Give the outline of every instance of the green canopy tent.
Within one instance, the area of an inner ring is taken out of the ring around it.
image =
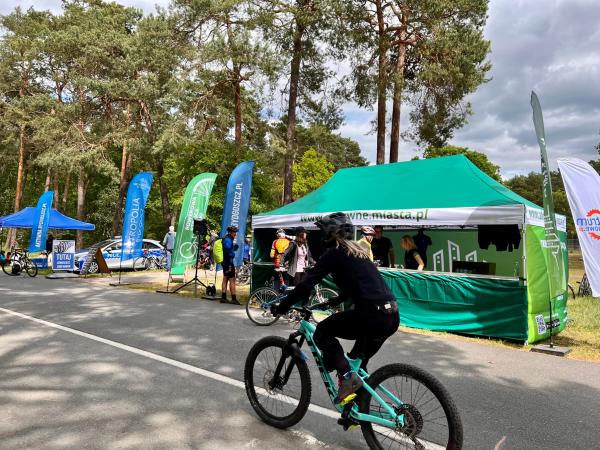
[[[339,211],[347,213],[355,225],[384,225],[389,238],[395,238],[411,229],[424,228],[434,235],[435,244],[427,253],[435,271],[422,273],[407,270],[381,269],[382,273],[396,296],[400,306],[401,323],[408,326],[535,342],[549,336],[546,324],[550,322],[547,261],[543,247],[545,243],[543,209],[519,196],[481,171],[463,155],[340,170],[323,186],[297,201],[272,211],[254,216],[252,222],[255,244],[253,276],[261,283],[270,270],[268,252],[276,228],[291,229],[298,226],[315,230],[314,223],[320,216]],[[479,225],[508,225],[518,227],[523,243],[512,253],[481,249],[476,243]],[[469,261],[489,261],[497,264],[496,276],[471,275],[452,273],[453,264],[463,259]],[[553,300],[553,316],[555,333],[563,329],[566,321],[566,275],[563,296]],[[566,217],[557,215],[560,242],[566,247]]]

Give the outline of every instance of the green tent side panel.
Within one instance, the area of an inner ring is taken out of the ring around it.
[[[382,270],[381,273],[398,301],[401,325],[410,327],[441,331],[447,331],[484,336],[489,336],[521,341],[527,341],[527,289],[516,280],[492,279],[464,277],[464,278],[439,275],[389,271]]]
[[[528,316],[528,342],[532,343],[549,338],[551,334],[549,330],[541,334],[538,328],[537,317],[542,315],[545,323],[549,323],[550,319],[549,308],[549,284],[546,254],[542,243],[545,239],[544,227],[526,225],[527,284],[529,301]],[[553,320],[559,320],[560,324],[552,331],[555,335],[564,329],[568,318],[567,307],[567,289],[565,276],[564,292],[561,298],[552,301]],[[566,233],[559,231],[559,239],[566,249]],[[566,251],[563,252],[565,270],[568,274],[568,255]]]

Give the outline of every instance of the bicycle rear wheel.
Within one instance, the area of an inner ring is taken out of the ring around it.
[[[36,276],[38,272],[38,268],[36,263],[30,259],[26,259],[24,262],[24,268],[29,277],[34,277]]]
[[[245,363],[244,378],[247,396],[253,408],[261,419],[269,425],[279,428],[286,428],[294,425],[302,419],[306,412],[310,403],[311,391],[311,383],[309,371],[305,361],[293,358],[286,350],[287,341],[284,337],[270,336],[260,340],[253,346],[248,355]],[[283,365],[278,377],[275,376],[276,369],[283,357]]]
[[[148,258],[147,258],[143,256],[135,259],[133,263],[133,269],[136,271],[147,270],[148,268],[149,263]]]
[[[166,256],[164,255],[162,255],[157,258],[156,263],[157,269],[159,269],[164,270],[166,267]]]
[[[367,422],[361,422],[361,429],[370,449],[414,449],[431,448],[437,446],[453,450],[462,449],[463,435],[462,425],[458,411],[448,392],[436,378],[419,368],[403,364],[392,364],[380,368],[368,377],[368,383],[396,413],[403,416],[403,424],[399,424],[394,428],[387,428]],[[389,413],[363,388],[357,400],[360,412],[389,418]],[[400,402],[393,401],[388,394],[395,396]]]
[[[267,326],[276,322],[279,318],[279,316],[273,316],[270,311],[270,307],[274,300],[277,299],[278,295],[272,288],[262,287],[252,292],[246,305],[246,312],[249,319],[254,323],[260,326]]]
[[[18,273],[16,274],[12,272],[12,262],[8,262],[3,265],[2,264],[2,269],[5,274],[11,276],[19,276],[20,274]]]

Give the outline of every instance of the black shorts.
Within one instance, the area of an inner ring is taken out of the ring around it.
[[[223,274],[224,277],[229,278],[235,278],[236,275],[235,270],[235,266],[232,264],[222,264]]]

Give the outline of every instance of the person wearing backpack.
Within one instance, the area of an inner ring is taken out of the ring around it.
[[[222,245],[223,260],[221,264],[223,269],[222,293],[220,302],[229,304],[240,305],[236,297],[236,286],[235,284],[236,278],[234,262],[235,257],[235,253],[238,249],[238,245],[234,243],[238,230],[236,226],[230,226],[226,228],[228,233],[221,239]],[[228,283],[231,294],[231,301],[227,301],[227,289]]]

